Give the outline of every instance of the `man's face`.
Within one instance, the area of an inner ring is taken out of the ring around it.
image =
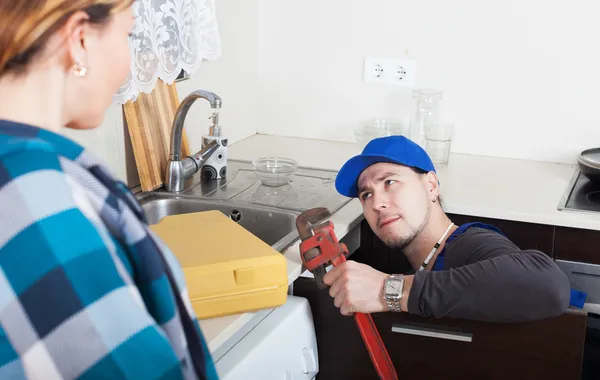
[[[391,163],[377,163],[370,166],[361,173],[358,182],[359,198],[362,204],[365,217],[374,233],[389,247],[402,248],[409,244],[421,231],[429,220],[431,209],[431,200],[435,199],[437,188],[431,181],[438,181],[433,174],[420,175],[408,167]]]

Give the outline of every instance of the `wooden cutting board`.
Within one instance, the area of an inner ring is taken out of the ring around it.
[[[141,93],[135,102],[129,101],[123,106],[127,127],[131,140],[142,191],[151,191],[163,185],[170,149],[170,142],[172,125],[176,111],[180,104],[175,83],[169,85],[158,79],[155,89],[149,94]],[[185,129],[182,136],[182,157],[189,155],[189,149]]]

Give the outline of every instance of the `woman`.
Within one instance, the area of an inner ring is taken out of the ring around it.
[[[79,129],[93,128],[100,124],[113,95],[124,81],[129,69],[128,35],[133,27],[131,0],[0,0],[0,379],[182,379],[217,379],[211,357],[187,298],[182,272],[173,255],[148,229],[140,207],[126,186],[116,180],[84,148],[58,134],[63,126]]]

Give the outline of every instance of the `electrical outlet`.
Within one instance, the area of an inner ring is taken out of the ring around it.
[[[376,57],[366,57],[364,67],[364,81],[367,83],[373,83],[399,85],[410,87],[414,86],[416,73],[416,61],[407,59]]]

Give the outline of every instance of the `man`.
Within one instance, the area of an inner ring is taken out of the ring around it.
[[[568,279],[550,257],[537,250],[521,250],[493,226],[477,223],[459,226],[453,224],[440,206],[440,187],[434,166],[426,152],[419,146],[403,136],[391,136],[370,141],[361,154],[350,159],[341,169],[336,180],[336,188],[342,195],[360,198],[365,218],[373,231],[387,246],[402,249],[416,273],[409,275],[387,274],[351,260],[329,271],[323,279],[330,287],[330,294],[342,314],[400,311],[423,316],[448,317],[497,322],[532,321],[562,314],[569,306],[570,288]]]

